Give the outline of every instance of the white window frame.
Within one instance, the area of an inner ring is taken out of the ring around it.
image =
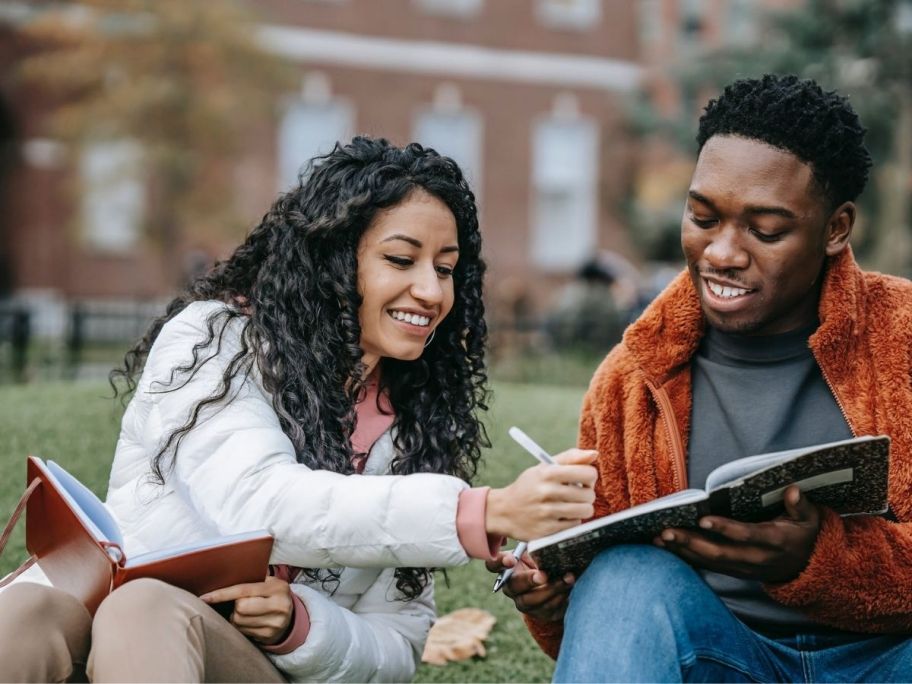
[[[535,10],[538,20],[544,25],[556,28],[578,30],[587,30],[592,29],[600,23],[604,14],[601,0],[536,0]]]
[[[441,109],[437,107],[423,108],[416,113],[413,123],[413,139],[425,146],[433,148],[440,154],[450,157],[456,161],[468,181],[476,199],[480,201],[483,186],[484,170],[484,122],[482,116],[474,109],[461,106],[457,109]],[[452,141],[459,136],[450,137],[428,134],[427,123],[434,121],[445,123],[447,119],[464,126],[468,129],[468,142],[457,150]]]
[[[83,190],[81,200],[82,236],[86,245],[94,251],[113,254],[124,254],[133,252],[140,246],[147,201],[142,147],[138,142],[128,139],[87,141],[82,147],[79,160],[79,175]]]
[[[355,123],[355,110],[346,99],[338,98],[324,98],[318,99],[302,96],[287,103],[277,130],[277,177],[279,189],[285,192],[296,185],[300,174],[305,172],[307,165],[313,157],[330,152],[337,142],[348,143],[352,137]],[[312,122],[307,122],[308,117],[320,117],[337,122],[333,130],[326,126],[323,133],[311,134],[315,127]],[[297,146],[303,148],[296,151],[291,151]],[[301,117],[297,122],[294,117]]]
[[[557,273],[573,273],[591,256],[597,247],[598,235],[599,128],[595,120],[580,116],[572,118],[551,115],[533,123],[531,165],[531,231],[529,245],[531,262],[543,271]],[[547,215],[544,204],[548,194],[571,196],[577,204],[568,215],[557,217]],[[571,147],[571,142],[555,142],[568,133],[578,137],[577,143]]]
[[[413,0],[413,4],[427,14],[464,19],[475,17],[481,12],[484,4],[484,0]]]

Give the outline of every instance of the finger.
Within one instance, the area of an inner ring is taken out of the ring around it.
[[[815,521],[819,515],[816,506],[811,502],[809,498],[803,495],[798,486],[793,485],[788,487],[784,495],[784,502],[786,513],[790,518],[798,522],[804,522],[811,523]]]
[[[246,629],[263,628],[278,629],[287,625],[290,621],[287,615],[276,613],[270,613],[253,616],[246,616],[233,613],[230,622],[239,629]]]
[[[581,520],[591,518],[594,514],[594,506],[590,503],[560,503],[553,504],[550,510],[552,516],[563,521],[573,521],[573,524],[578,524]],[[561,529],[567,526],[562,524]]]
[[[265,597],[243,597],[235,601],[234,612],[235,614],[246,617],[255,617],[269,614],[280,611],[281,607],[277,602]]]
[[[516,565],[516,560],[511,552],[498,552],[498,554],[492,559],[485,560],[485,566],[488,571],[494,573],[500,573],[505,569]]]
[[[503,589],[504,594],[511,598],[531,591],[548,582],[547,575],[541,571],[536,569],[531,569],[521,566],[509,579]]]
[[[768,549],[756,545],[731,543],[710,538],[698,533],[680,530],[667,530],[662,533],[662,538],[669,550],[686,552],[688,560],[703,567],[720,568],[736,568],[743,571],[746,567],[764,565],[770,558]]]
[[[571,588],[562,581],[556,581],[545,585],[516,597],[514,601],[518,610],[522,612],[535,612],[541,609],[556,598],[565,599]]]
[[[563,465],[559,467],[548,467],[543,474],[547,479],[564,484],[568,484],[581,486],[587,489],[593,487],[597,479],[598,474],[596,468],[590,465]]]
[[[732,541],[742,543],[757,543],[757,538],[758,526],[754,524],[740,522],[728,518],[713,516],[707,516],[699,520],[699,527],[704,530],[710,533],[721,536]]]
[[[203,594],[199,598],[205,602],[211,604],[235,600],[239,598],[250,596],[261,595],[266,590],[266,586],[265,582],[234,585]]]
[[[527,568],[533,569],[537,569],[538,567],[534,560],[528,552],[523,554],[521,561]]]
[[[274,640],[278,635],[277,630],[272,627],[236,627],[241,633],[257,642],[264,643],[268,643]]]
[[[598,456],[598,451],[594,450],[587,450],[571,448],[555,456],[554,460],[561,465],[586,464],[590,464],[595,462]]]

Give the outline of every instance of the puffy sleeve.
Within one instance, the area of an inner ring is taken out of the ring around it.
[[[305,603],[310,617],[311,627],[306,641],[292,652],[282,655],[268,655],[274,664],[293,681],[360,682],[404,682],[413,678],[429,631],[435,616],[432,580],[418,598],[409,601],[389,600],[396,591],[393,569],[384,570],[350,609],[338,605],[322,593],[303,584],[292,584],[291,588]]]
[[[458,478],[436,474],[415,474],[407,476],[348,476],[324,470],[313,470],[296,462],[294,448],[283,430],[254,369],[247,377],[236,377],[228,393],[229,401],[202,410],[196,426],[183,437],[169,482],[188,504],[220,534],[266,528],[276,539],[271,562],[303,567],[434,567],[458,565],[469,560],[458,539],[456,522],[459,493],[469,486]],[[189,378],[179,376],[168,386],[172,369],[188,363],[192,346],[206,339],[206,318],[221,305],[195,303],[164,326],[150,353],[138,391],[150,393],[151,405],[142,427],[145,453],[156,454],[166,436],[185,424],[195,405],[218,388],[226,368],[239,349],[243,319],[235,318],[199,357],[208,360]]]

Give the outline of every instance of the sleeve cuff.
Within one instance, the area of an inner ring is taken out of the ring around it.
[[[505,541],[503,537],[486,533],[485,526],[486,502],[490,487],[480,487],[463,490],[459,496],[457,509],[456,524],[458,538],[467,555],[476,559],[493,559]]]
[[[306,641],[310,628],[310,621],[309,614],[305,605],[301,598],[292,591],[292,597],[294,608],[294,613],[292,619],[292,625],[286,638],[282,641],[276,644],[270,645],[259,644],[260,648],[265,652],[279,655],[283,655],[294,651]]]

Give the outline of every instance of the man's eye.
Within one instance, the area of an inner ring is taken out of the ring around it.
[[[751,233],[758,239],[762,242],[768,243],[772,243],[776,242],[780,240],[782,235],[781,233],[771,234],[764,233],[756,229],[750,229]]]
[[[717,220],[712,218],[699,218],[695,216],[691,215],[689,219],[692,223],[701,228],[708,228],[714,226],[717,222]]]
[[[414,263],[413,260],[407,257],[403,257],[390,255],[384,255],[384,258],[391,263],[397,266],[404,267],[410,266]]]

